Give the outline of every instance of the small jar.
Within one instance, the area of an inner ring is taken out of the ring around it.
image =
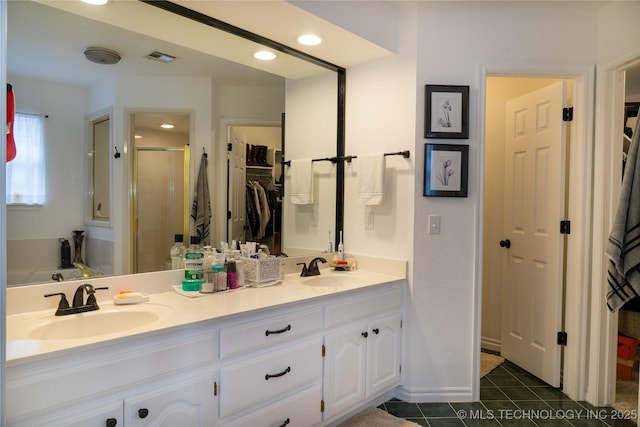
[[[212,266],[213,273],[214,279],[213,277],[214,291],[219,292],[227,290],[227,276],[224,270],[224,266],[219,265]]]

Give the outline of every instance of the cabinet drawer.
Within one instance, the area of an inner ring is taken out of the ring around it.
[[[233,326],[223,328],[220,333],[220,359],[223,360],[252,350],[261,349],[267,346],[281,343],[294,338],[304,337],[321,330],[322,326],[322,311],[320,307],[307,310],[280,314]]]
[[[320,383],[322,374],[322,338],[318,337],[277,351],[273,351],[252,359],[223,367],[220,371],[220,416],[224,418],[255,406],[272,398],[281,396],[287,392],[314,382]]]
[[[283,426],[290,427],[306,427],[320,425],[322,420],[321,406],[322,392],[320,384],[317,384],[288,398],[282,400],[261,410],[256,411],[247,416],[238,419],[223,425],[225,427],[279,427]]]
[[[400,310],[402,306],[402,289],[399,285],[394,287],[377,292],[364,295],[351,299],[332,304],[327,306],[327,327],[341,326],[350,322],[368,318],[382,314]]]

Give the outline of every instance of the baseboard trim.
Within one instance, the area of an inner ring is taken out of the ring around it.
[[[394,390],[394,397],[401,400],[408,402],[468,402],[473,400],[471,388],[463,387],[446,387],[439,389],[428,389],[410,390],[403,387],[399,387]]]
[[[492,338],[484,337],[485,336],[481,337],[481,348],[490,350],[495,351],[499,353],[501,350],[501,340]]]

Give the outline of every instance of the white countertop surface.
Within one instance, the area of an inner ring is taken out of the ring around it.
[[[339,272],[323,269],[321,276],[303,278],[296,274],[286,275],[285,280],[274,286],[255,288],[247,287],[236,290],[210,294],[202,294],[196,298],[189,298],[171,290],[171,285],[162,286],[165,292],[149,293],[149,301],[138,304],[122,305],[114,305],[111,299],[102,302],[97,292],[100,310],[91,312],[61,316],[54,316],[55,309],[49,309],[11,314],[6,317],[7,342],[6,351],[7,366],[26,362],[87,348],[96,345],[104,345],[138,337],[142,335],[153,334],[193,323],[227,319],[234,316],[325,297],[404,280],[406,276],[376,272],[361,269],[348,272]],[[85,317],[105,315],[117,311],[144,311],[155,313],[159,319],[151,323],[116,333],[106,333],[85,338],[61,339],[30,339],[31,331],[41,325],[57,321],[65,321],[72,317]],[[311,284],[316,277],[336,279],[330,284]],[[134,282],[129,282],[127,287],[133,291],[138,291]],[[107,297],[112,299],[115,290]],[[53,297],[57,306],[58,297]],[[72,295],[66,296],[71,301]]]

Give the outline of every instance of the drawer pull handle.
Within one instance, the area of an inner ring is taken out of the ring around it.
[[[278,427],[283,427],[287,426],[290,422],[290,419],[288,418],[284,421],[285,422]]]
[[[285,327],[285,328],[278,330],[273,331],[267,330],[265,331],[265,335],[268,336],[272,334],[281,334],[291,330],[291,326],[290,324]]]
[[[105,423],[106,427],[115,427],[117,424],[117,419],[113,418],[108,418]]]
[[[146,408],[142,408],[138,410],[138,414],[139,418],[143,419],[147,417],[149,414],[149,410]]]
[[[378,328],[375,328],[372,330],[376,335],[379,334],[379,330]]]
[[[266,374],[265,376],[265,380],[269,380],[270,378],[274,378],[283,376],[291,371],[291,367],[287,367],[285,370],[279,373],[275,374]]]
[[[361,333],[361,334],[364,338],[368,338],[368,332],[366,331],[364,332]]]

